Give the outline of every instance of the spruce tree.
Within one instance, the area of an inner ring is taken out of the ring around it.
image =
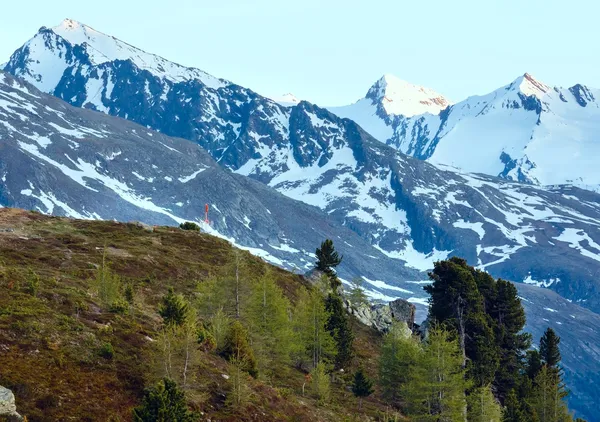
[[[178,389],[175,382],[167,378],[165,378],[154,387],[146,389],[143,400],[141,405],[133,410],[133,420],[136,422],[191,422],[199,420],[199,416],[189,411],[187,407],[184,393]]]
[[[359,398],[359,411],[362,407],[362,401],[364,397],[370,396],[373,392],[373,386],[372,382],[368,379],[361,368],[360,368],[355,372],[352,387],[352,391],[355,397]]]
[[[181,295],[176,295],[173,288],[171,287],[163,298],[158,311],[159,315],[163,318],[164,324],[168,326],[173,325],[182,326],[186,321],[190,312],[189,305]]]

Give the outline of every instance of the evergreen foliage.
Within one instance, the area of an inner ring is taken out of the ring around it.
[[[200,226],[197,224],[193,222],[183,222],[185,223],[181,223],[179,227],[184,230],[188,230],[200,232]]]
[[[359,409],[363,408],[362,407],[362,398],[370,396],[373,392],[373,383],[367,377],[361,367],[354,374],[352,387],[352,391],[355,397],[359,398]]]
[[[539,347],[540,356],[544,363],[550,368],[557,368],[559,363],[561,360],[561,356],[559,348],[560,339],[552,328],[548,327],[544,333],[540,340],[540,349]]]
[[[332,283],[337,279],[336,274],[335,268],[342,262],[344,256],[340,256],[333,245],[333,241],[327,238],[318,249],[317,247],[315,254],[317,259],[316,265],[316,269],[323,272],[328,275],[332,279]]]
[[[190,311],[189,305],[182,296],[175,293],[173,288],[169,288],[168,293],[163,297],[162,302],[159,307],[158,313],[163,319],[164,324],[168,326],[173,325],[182,326],[186,321],[189,315]]]
[[[536,414],[540,422],[567,422],[572,420],[568,412],[568,409],[564,400],[567,395],[558,373],[551,367],[544,365],[536,377],[534,381],[535,386],[533,391],[532,404]]]
[[[169,379],[165,378],[154,387],[146,389],[143,400],[141,405],[133,410],[133,420],[136,422],[191,422],[199,420],[199,416],[188,410],[184,393],[178,389],[176,383]]]
[[[350,327],[346,310],[345,310],[341,296],[337,293],[330,293],[325,301],[325,309],[329,316],[327,320],[326,327],[336,343],[336,347],[335,368],[343,368],[349,364],[353,356],[353,344],[354,336]]]
[[[503,422],[527,422],[527,419],[517,396],[515,390],[511,390],[507,395],[505,399],[505,404],[503,412]]]

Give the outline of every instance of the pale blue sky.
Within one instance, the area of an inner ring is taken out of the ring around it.
[[[455,101],[472,94],[483,94],[509,82],[526,71],[550,85],[569,86],[578,82],[600,88],[600,31],[598,21],[600,7],[595,1],[481,0],[414,0],[409,2],[397,0],[342,1],[334,0],[228,0],[212,1],[196,0],[146,1],[118,0],[32,0],[3,2],[0,17],[0,62],[4,61],[42,26],[55,26],[68,16],[148,51],[184,65],[197,67],[219,77],[225,78],[263,94],[275,95],[290,92],[324,106],[348,104],[363,96],[371,84],[386,72],[411,82],[431,87]]]

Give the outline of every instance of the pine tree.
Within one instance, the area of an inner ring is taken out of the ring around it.
[[[349,324],[348,317],[341,298],[339,294],[335,293],[330,293],[325,301],[325,308],[329,316],[326,324],[326,328],[334,339],[337,351],[335,361],[335,367],[339,369],[349,364],[353,355],[353,344],[354,336]]]
[[[526,360],[525,373],[529,378],[529,379],[533,381],[543,366],[542,357],[539,351],[535,350],[529,350],[526,354]]]
[[[467,397],[468,408],[467,419],[470,422],[502,422],[502,410],[500,405],[496,400],[489,386],[488,386],[474,388]]]
[[[405,323],[395,321],[386,335],[382,346],[379,364],[379,381],[382,390],[382,394],[386,401],[397,406],[401,405],[405,397],[404,388],[408,382],[410,377],[410,373],[415,367],[421,352],[421,347],[418,341],[412,337],[410,331]]]
[[[163,318],[164,325],[174,325],[183,326],[190,313],[190,308],[188,304],[181,295],[176,295],[173,288],[171,287],[163,298],[158,311],[159,315]]]
[[[373,392],[373,386],[372,382],[368,379],[361,368],[360,368],[355,372],[352,387],[352,391],[355,397],[359,398],[359,411],[362,407],[362,401],[364,397],[370,396]]]
[[[550,368],[557,368],[559,363],[561,360],[561,356],[559,348],[560,339],[552,328],[548,327],[544,333],[540,340],[540,355],[544,363]]]
[[[522,406],[518,399],[517,395],[514,389],[506,395],[503,413],[503,422],[529,422],[525,415],[522,409]]]
[[[430,331],[426,344],[413,369],[409,373],[409,379],[405,387],[406,400],[408,415],[417,420],[453,421],[464,420],[466,407],[465,392],[469,386],[465,378],[462,353],[458,341],[452,339],[449,333],[441,327],[434,326]]]
[[[133,420],[136,422],[191,422],[199,420],[199,416],[189,411],[187,407],[184,393],[178,389],[176,383],[169,379],[165,378],[154,387],[148,388],[145,392],[143,400],[141,405],[133,410]]]
[[[495,292],[492,302],[490,313],[495,322],[494,328],[496,341],[500,352],[498,369],[495,377],[494,386],[498,396],[502,401],[510,390],[514,389],[519,381],[519,375],[523,370],[526,350],[531,346],[531,335],[522,331],[526,323],[525,313],[518,295],[516,287],[511,283],[502,279],[498,279],[495,285]]]
[[[335,268],[343,261],[343,256],[339,256],[338,252],[336,251],[332,240],[326,239],[323,243],[322,241],[320,248],[317,248],[315,253],[317,260],[316,265],[316,269],[323,272],[329,276],[333,287],[336,288],[340,284],[341,284],[337,278]]]
[[[483,295],[479,292],[476,280],[481,277],[481,273],[468,265],[464,259],[454,257],[448,260],[436,262],[433,270],[429,275],[433,283],[424,287],[425,291],[431,295],[429,314],[430,319],[442,324],[449,329],[458,333],[458,339],[463,358],[463,366],[467,368],[467,358],[469,358],[469,375],[480,386],[486,385],[492,381],[498,367],[499,353],[494,334],[492,317],[485,312],[485,304]]]

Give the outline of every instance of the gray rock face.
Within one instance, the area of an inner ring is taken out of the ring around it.
[[[4,387],[0,386],[0,417],[4,417],[11,421],[21,421],[22,418],[17,412],[15,401],[15,397],[11,390]]]
[[[402,299],[397,299],[389,303],[383,304],[353,304],[346,298],[345,303],[346,308],[350,314],[354,315],[364,325],[372,327],[383,333],[388,332],[393,322],[395,321],[404,323],[410,332],[414,324],[415,313],[416,309],[414,305]]]

